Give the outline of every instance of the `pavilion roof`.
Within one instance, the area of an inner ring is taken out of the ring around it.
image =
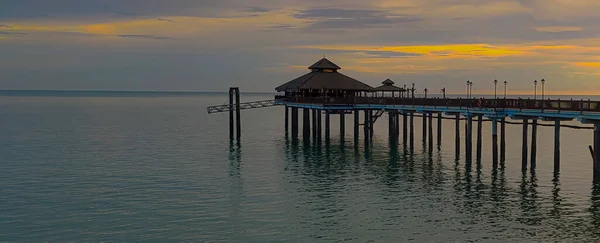
[[[371,91],[406,91],[406,89],[400,87],[394,86],[394,82],[392,80],[388,79],[387,79],[381,83],[384,85],[375,88]]]

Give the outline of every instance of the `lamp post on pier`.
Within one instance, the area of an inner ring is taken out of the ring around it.
[[[542,100],[544,100],[544,95],[545,95],[544,91],[545,81],[546,83],[545,79],[543,79],[541,80],[542,90]]]
[[[426,88],[425,87],[424,92],[425,98],[427,98],[428,89]]]
[[[508,83],[505,79],[504,84],[504,99],[506,99],[507,93],[507,85]]]
[[[446,99],[446,90],[445,86],[442,90],[441,88],[442,95],[443,93],[443,98]]]
[[[469,84],[469,97],[472,98],[472,88],[474,83],[470,81]]]
[[[467,97],[465,98],[469,99],[470,98],[469,95],[469,90],[470,82],[468,79],[467,84],[467,90],[466,95]]]
[[[411,87],[412,94],[412,98],[415,98],[414,94],[415,90],[415,83],[412,83],[412,89]]]
[[[496,80],[494,80],[494,93],[495,107],[495,111],[497,107],[497,87],[498,81]]]
[[[538,81],[536,80],[534,80],[534,100],[537,100],[537,87]]]

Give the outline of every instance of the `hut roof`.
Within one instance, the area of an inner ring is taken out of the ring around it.
[[[322,59],[318,61],[309,67],[308,69],[312,70],[319,69],[333,69],[338,70],[342,68],[340,67],[326,58],[322,58]]]
[[[336,72],[332,72],[328,73],[324,72],[311,72],[286,83],[274,89],[279,92],[290,90],[296,90],[317,89],[340,90],[365,91],[371,91],[373,88],[370,86],[352,78],[340,73]]]
[[[308,68],[312,70],[311,72],[286,83],[275,88],[276,91],[280,92],[288,90],[296,90],[319,89],[337,90],[360,91],[370,91],[374,88],[357,80],[340,73],[336,71],[342,68],[327,59],[323,58]]]
[[[371,91],[407,91],[403,88],[392,85],[395,83],[392,81],[393,80],[387,79],[381,83],[384,85],[375,88]]]

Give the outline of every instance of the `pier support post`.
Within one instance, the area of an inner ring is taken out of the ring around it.
[[[327,141],[330,137],[330,110],[326,110],[325,113],[325,137]]]
[[[531,157],[530,166],[531,170],[534,170],[536,167],[537,147],[537,122],[538,124],[537,118],[533,118],[535,119],[532,119],[532,128],[531,153]]]
[[[369,113],[369,138],[373,138],[374,132],[374,119],[373,110],[370,110]]]
[[[408,114],[406,112],[402,112],[403,114],[403,143],[405,147],[407,145],[408,131]]]
[[[501,133],[500,138],[501,142],[500,143],[500,159],[501,161],[505,161],[506,151],[506,118],[504,117],[502,118],[501,119]]]
[[[441,112],[437,114],[437,122],[438,120],[437,127],[437,142],[438,146],[441,146],[442,140],[442,114]]]
[[[600,160],[600,124],[594,124],[594,150],[595,158],[596,160]],[[600,161],[594,161],[593,166],[593,183],[596,184],[600,183]]]
[[[285,111],[285,120],[284,124],[285,128],[285,132],[288,133],[289,129],[289,108],[286,104],[284,107]]]
[[[428,126],[428,132],[429,142],[428,147],[430,155],[433,151],[433,113],[429,113],[428,116],[429,123]]]
[[[369,138],[370,137],[369,132],[370,131],[369,127],[370,125],[369,112],[368,110],[364,110],[364,119],[363,123],[364,133],[365,144],[368,144]]]
[[[317,110],[316,115],[317,113],[317,135],[318,141],[321,141],[322,135],[322,112],[321,110]]]
[[[238,141],[241,139],[241,114],[240,109],[241,111],[240,102],[240,93],[238,88],[235,88],[236,112],[236,129],[237,135],[236,137]]]
[[[229,91],[229,128],[230,140],[233,140],[234,138],[234,96],[233,92],[234,92],[233,88],[230,88]]]
[[[353,131],[354,133],[354,137],[355,143],[357,143],[359,138],[359,110],[355,109],[354,111],[353,109],[354,115],[354,127]]]
[[[556,121],[555,119],[555,123],[554,152],[554,174],[557,175],[560,173],[560,134],[561,122],[558,118]]]
[[[427,140],[427,114],[426,112],[422,112],[422,134],[423,143],[425,144]]]
[[[478,124],[477,133],[477,149],[476,153],[477,157],[477,161],[479,161],[480,162],[482,158],[482,131],[483,119],[483,115],[478,115],[478,119],[477,124]]]
[[[522,144],[522,170],[525,171],[527,170],[528,149],[528,119],[524,118],[523,121],[523,125]]]
[[[397,142],[400,138],[400,114],[396,109],[394,112],[394,122],[397,124],[394,124],[394,130],[396,133],[394,137]]]
[[[312,136],[315,142],[316,142],[317,136],[317,109],[312,109]]]
[[[461,114],[457,113],[455,119],[456,124],[455,129],[455,148],[456,156],[458,157],[460,154],[460,115]]]
[[[342,137],[345,135],[345,110],[341,110],[340,113],[340,133]]]
[[[472,157],[472,144],[473,124],[473,116],[470,114],[467,115],[466,124],[466,157],[468,161],[470,161]]]
[[[292,128],[291,126],[292,133],[292,137],[296,138],[298,135],[298,109],[297,107],[293,107],[291,108],[292,116]]]
[[[310,109],[306,108],[303,108],[303,135],[304,139],[306,139],[310,138]]]
[[[413,149],[414,147],[414,112],[411,112],[410,115],[410,148]]]
[[[495,171],[498,167],[498,142],[497,123],[497,119],[498,118],[494,117],[492,119],[492,150],[493,164],[493,168]]]

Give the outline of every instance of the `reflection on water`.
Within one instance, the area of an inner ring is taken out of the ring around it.
[[[343,137],[327,140],[324,144],[312,143],[301,143],[286,137],[284,149],[291,166],[298,167],[303,178],[297,178],[306,182],[326,180],[326,183],[319,183],[302,189],[316,192],[319,198],[315,200],[315,210],[324,210],[332,213],[315,222],[325,221],[324,225],[347,225],[346,219],[353,214],[353,207],[346,203],[352,204],[375,203],[385,208],[392,207],[403,208],[407,205],[392,204],[384,206],[379,203],[399,203],[424,204],[428,206],[406,211],[399,209],[408,218],[421,217],[426,214],[433,218],[425,221],[440,232],[462,232],[472,234],[474,230],[483,230],[482,239],[497,240],[514,239],[575,240],[596,239],[600,222],[600,188],[593,188],[591,206],[587,215],[569,208],[569,197],[561,195],[560,179],[556,175],[552,180],[551,187],[540,188],[535,170],[523,172],[518,183],[512,183],[507,180],[503,159],[499,169],[484,170],[481,159],[472,162],[470,157],[462,160],[457,155],[452,166],[444,165],[441,148],[434,154],[429,154],[426,148],[417,153],[407,146],[395,142],[371,140],[368,145],[346,142]],[[343,203],[342,199],[349,190],[365,190],[358,187],[367,187],[379,191],[378,198],[365,199],[360,196],[359,201]],[[395,214],[384,209],[381,215],[374,216],[384,223]],[[321,204],[324,197],[334,201],[325,204]],[[390,225],[396,225],[404,220],[391,221]],[[478,238],[462,238],[459,233],[454,239],[474,239]],[[335,230],[344,231],[333,226]],[[297,157],[303,158],[300,162]],[[421,227],[417,224],[413,227]]]

